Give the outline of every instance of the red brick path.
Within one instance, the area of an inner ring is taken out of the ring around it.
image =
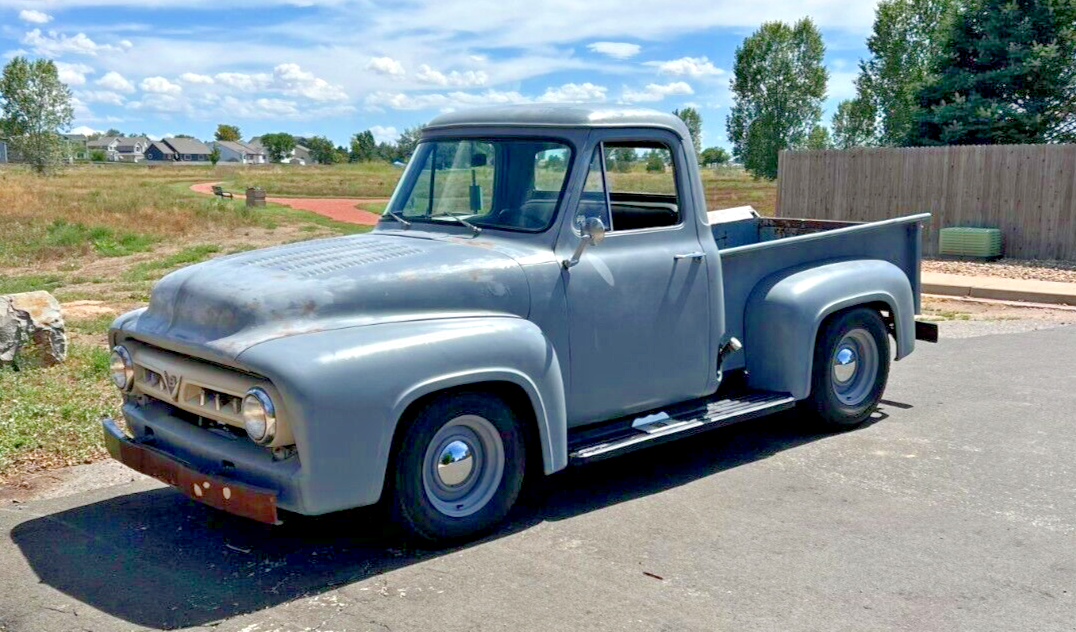
[[[274,197],[267,196],[266,201],[313,212],[326,217],[339,221],[371,226],[376,224],[380,216],[371,212],[355,208],[355,204],[374,202],[387,202],[387,198],[342,198],[338,199],[322,198],[308,198]],[[193,184],[189,189],[199,193],[212,195],[212,186],[219,184],[215,182]]]

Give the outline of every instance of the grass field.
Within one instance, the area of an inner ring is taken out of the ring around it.
[[[70,340],[70,355],[66,364],[45,368],[26,358],[18,369],[0,367],[0,483],[29,472],[101,458],[99,416],[118,413],[119,397],[107,378],[106,330],[116,314],[146,304],[154,282],[169,271],[219,255],[293,241],[368,230],[274,204],[258,210],[247,209],[241,201],[222,200],[189,191],[191,183],[221,181],[227,189],[242,191],[248,186],[261,186],[272,196],[388,198],[402,170],[386,165],[371,165],[239,167],[106,165],[74,167],[55,177],[41,179],[14,165],[0,170],[0,294],[48,289],[63,304]],[[754,181],[739,171],[704,172],[709,209],[750,204],[767,214],[774,212],[775,188],[772,183]],[[359,206],[380,213],[385,204],[365,203]]]

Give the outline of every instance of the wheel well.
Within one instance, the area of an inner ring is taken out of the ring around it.
[[[815,335],[815,345],[817,345],[817,337],[828,322],[844,313],[855,309],[864,308],[872,309],[879,313],[886,327],[887,332],[896,340],[898,335],[896,327],[896,316],[892,307],[884,301],[872,301],[849,306],[838,310],[828,315],[820,322]]]
[[[399,444],[409,424],[414,420],[421,410],[435,400],[448,394],[456,394],[465,392],[489,394],[500,398],[511,408],[521,421],[525,431],[525,443],[527,452],[528,474],[533,470],[540,473],[543,471],[543,456],[536,418],[530,397],[522,387],[514,383],[506,381],[488,381],[450,387],[429,393],[418,398],[406,407],[395,428],[390,456],[390,466],[398,451]]]

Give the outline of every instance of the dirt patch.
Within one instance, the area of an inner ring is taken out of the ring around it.
[[[96,300],[77,300],[62,304],[61,309],[65,319],[83,319],[106,315],[113,315],[118,314],[119,310],[114,306],[106,304],[104,301]]]
[[[104,459],[94,463],[62,468],[15,477],[0,488],[0,505],[15,504],[51,498],[58,498],[149,478],[112,459]]]
[[[356,208],[356,204],[388,202],[388,198],[313,198],[279,197],[266,197],[267,202],[288,206],[297,209],[310,211],[337,221],[369,226],[376,225],[381,216],[374,213]],[[199,193],[213,195],[212,187],[221,184],[211,182],[192,185],[189,190]]]
[[[928,259],[923,261],[922,270],[928,272],[973,276],[990,276],[1011,279],[1034,280],[1071,283],[1076,283],[1076,262],[1004,259],[993,262],[976,262]]]
[[[923,298],[922,315],[929,320],[940,321],[963,320],[1024,320],[1045,321],[1060,324],[1076,324],[1076,309],[1024,304],[1019,303],[969,299],[953,299],[931,296]]]

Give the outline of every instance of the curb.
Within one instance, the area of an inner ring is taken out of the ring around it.
[[[992,280],[984,279],[975,279],[969,277],[967,281],[937,280],[923,280],[921,287],[922,293],[960,297],[1076,306],[1076,284],[1041,281],[1023,284],[1007,279]]]

